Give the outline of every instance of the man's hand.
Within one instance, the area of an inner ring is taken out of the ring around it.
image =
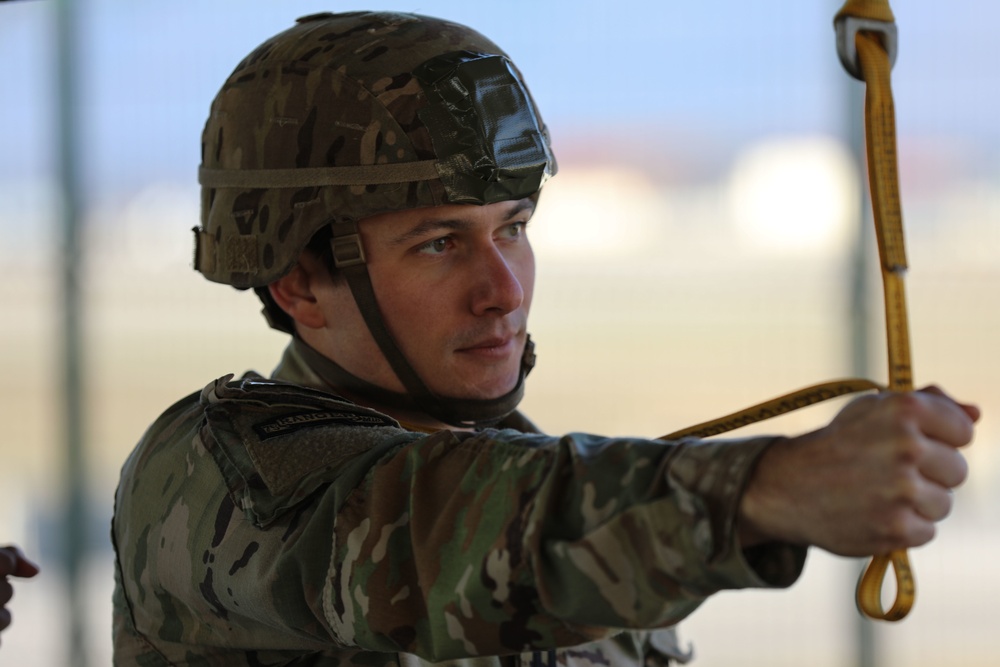
[[[13,595],[13,588],[9,580],[10,576],[29,578],[39,573],[39,567],[26,558],[17,547],[13,546],[0,548],[0,631],[11,625],[11,614],[6,608],[6,604],[10,601]]]
[[[843,556],[869,556],[922,545],[934,538],[935,523],[948,516],[952,505],[951,489],[962,483],[967,475],[967,463],[958,449],[972,441],[973,425],[980,415],[978,408],[953,401],[935,386],[912,393],[887,393],[859,398],[847,405],[828,426],[806,435],[774,443],[763,455],[749,481],[740,506],[740,536],[744,547],[772,540],[817,546]]]

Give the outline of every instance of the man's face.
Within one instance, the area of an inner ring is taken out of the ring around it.
[[[534,285],[534,257],[524,229],[535,208],[531,199],[483,205],[449,205],[383,214],[362,220],[359,226],[373,288],[388,329],[419,376],[436,395],[457,398],[491,399],[504,395],[516,386],[526,335],[526,323]],[[362,320],[345,281],[337,281],[322,290],[319,301],[327,320],[325,353],[356,376],[397,392],[404,390]]]

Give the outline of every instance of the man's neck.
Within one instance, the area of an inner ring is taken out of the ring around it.
[[[403,427],[409,430],[427,433],[432,433],[443,430],[464,431],[470,431],[474,429],[457,427],[439,421],[428,415],[419,411],[401,409],[380,404],[368,398],[354,394],[348,390],[344,390],[338,387],[330,386],[332,392],[357,404],[377,411],[387,415],[399,422]]]
[[[439,421],[417,410],[408,410],[385,405],[372,398],[343,387],[331,378],[323,377],[313,368],[290,346],[285,352],[278,366],[271,375],[275,378],[321,389],[335,394],[362,406],[378,411],[391,417],[410,430],[430,433],[442,430],[455,428]]]

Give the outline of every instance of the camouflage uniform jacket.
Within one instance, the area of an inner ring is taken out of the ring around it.
[[[237,381],[225,376],[172,406],[151,426],[123,467],[112,530],[117,555],[114,603],[115,665],[265,666],[444,665],[479,667],[510,665],[660,665],[687,660],[670,627],[720,589],[790,585],[801,571],[806,550],[778,544],[744,551],[737,546],[734,523],[740,490],[756,458],[772,439],[665,442],[573,434],[557,438],[510,428],[427,434],[405,430],[391,418],[332,395],[290,348],[271,381],[251,373]]]

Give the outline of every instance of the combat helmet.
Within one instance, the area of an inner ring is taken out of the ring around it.
[[[254,288],[265,304],[264,313],[273,327],[294,333],[292,321],[271,299],[265,286],[289,272],[308,243],[320,230],[329,231],[336,270],[345,276],[367,325],[408,394],[398,395],[364,382],[297,340],[312,366],[321,366],[333,383],[389,405],[415,407],[449,424],[464,426],[494,422],[514,410],[523,392],[523,381],[535,358],[528,340],[516,389],[494,401],[435,397],[417,375],[387,330],[369,279],[357,229],[358,221],[380,213],[446,204],[486,204],[535,196],[557,169],[548,134],[521,75],[506,54],[492,42],[466,26],[426,16],[383,12],[318,13],[298,19],[295,26],[264,42],[239,63],[214,99],[202,138],[201,191],[201,227],[196,229],[195,268],[211,280],[243,289]]]

